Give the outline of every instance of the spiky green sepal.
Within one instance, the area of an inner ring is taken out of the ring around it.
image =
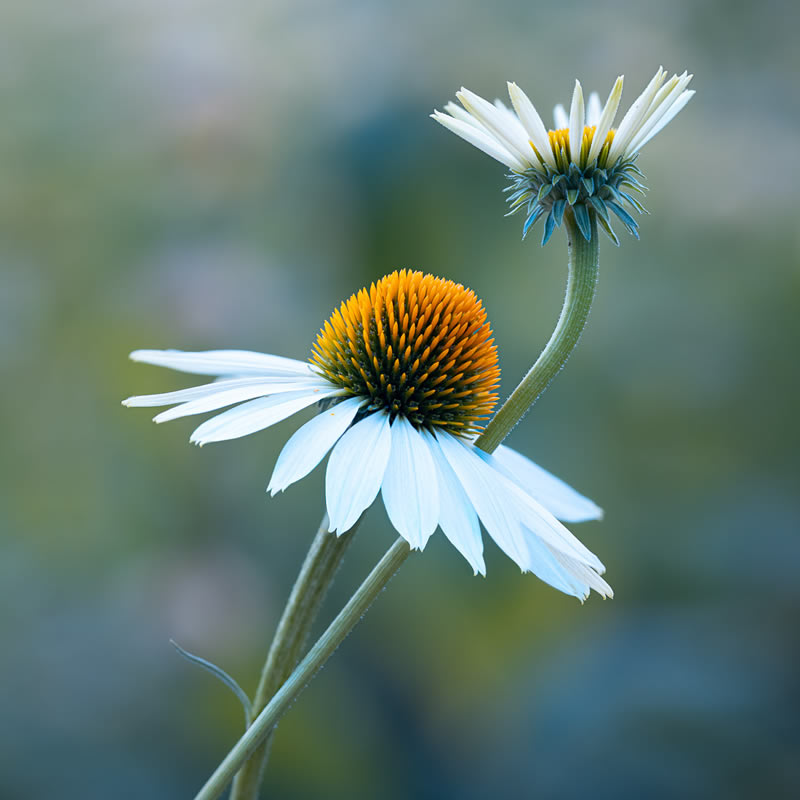
[[[509,216],[525,209],[526,218],[523,228],[523,240],[538,219],[545,217],[542,245],[546,244],[555,229],[561,226],[566,208],[570,207],[580,232],[588,242],[591,238],[590,214],[596,214],[600,228],[618,245],[619,241],[610,224],[611,212],[616,216],[630,233],[638,239],[638,224],[624,206],[627,205],[639,213],[647,213],[646,209],[627,190],[644,195],[647,188],[639,181],[645,177],[635,164],[637,155],[619,161],[610,169],[600,168],[596,160],[581,170],[575,163],[570,163],[567,171],[555,170],[544,163],[523,172],[509,172],[511,183],[504,191],[511,192],[507,200],[510,206]]]

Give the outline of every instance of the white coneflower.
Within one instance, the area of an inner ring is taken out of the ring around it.
[[[130,354],[133,360],[219,378],[210,384],[174,392],[128,398],[126,406],[178,405],[154,417],[159,422],[237,405],[202,423],[190,437],[199,444],[236,438],[264,429],[314,404],[320,412],[291,436],[278,458],[268,489],[274,494],[310,473],[331,450],[326,475],[326,499],[330,530],[341,533],[349,530],[380,491],[391,523],[412,548],[422,549],[438,525],[477,573],[486,574],[479,520],[493,539],[524,571],[531,571],[557,589],[584,599],[592,588],[606,597],[613,593],[601,576],[603,564],[556,519],[575,522],[601,517],[599,507],[515,451],[501,445],[491,456],[472,444],[476,433],[495,405],[499,371],[496,348],[483,306],[473,292],[454,282],[402,269],[359,291],[337,309],[319,333],[310,362],[245,351],[196,352],[140,350]]]
[[[637,223],[623,206],[628,205],[641,213],[645,210],[629,192],[646,193],[639,179],[645,177],[634,163],[641,148],[666,126],[687,103],[694,93],[686,88],[692,77],[685,72],[666,81],[667,72],[659,68],[652,80],[626,113],[617,128],[612,127],[622,95],[623,77],[617,79],[603,108],[597,93],[592,93],[585,106],[581,84],[576,81],[569,113],[559,103],[554,110],[554,128],[548,131],[529,97],[514,83],[507,83],[513,111],[498,100],[493,104],[464,88],[456,95],[464,108],[450,102],[445,107],[446,113],[434,111],[433,118],[510,169],[510,215],[524,209],[527,215],[523,228],[523,238],[538,219],[546,215],[542,244],[546,243],[555,228],[560,226],[567,206],[571,208],[580,231],[588,241],[591,236],[590,213],[596,213],[598,223],[615,243],[620,244],[610,224],[610,214],[614,213],[631,233],[638,238]]]

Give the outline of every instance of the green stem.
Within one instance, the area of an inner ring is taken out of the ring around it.
[[[286,681],[263,709],[196,796],[195,800],[216,800],[248,757],[257,749],[265,737],[321,667],[333,653],[365,613],[371,604],[409,555],[411,550],[405,540],[399,537],[320,638]]]
[[[554,333],[531,369],[496,414],[475,444],[488,453],[492,453],[523,416],[560,370],[576,345],[585,326],[595,291],[598,272],[598,233],[595,216],[591,213],[591,241],[585,241],[568,209],[564,219],[568,243],[568,276],[565,302]],[[242,765],[270,734],[278,720],[361,618],[377,595],[385,586],[410,553],[407,543],[400,537],[390,549],[291,675],[262,710],[194,800],[216,800]]]
[[[564,218],[568,247],[568,275],[565,300],[556,328],[541,354],[524,378],[492,419],[476,442],[477,446],[491,454],[524,416],[562,368],[570,354],[577,344],[586,323],[595,292],[599,265],[597,225],[594,212],[590,213],[591,225],[591,239],[587,242],[579,230],[572,214],[568,209]]]
[[[253,703],[249,722],[259,714],[270,699],[290,675],[300,660],[301,652],[325,596],[333,581],[335,574],[354,535],[359,523],[341,536],[328,532],[328,517],[325,515],[305,559],[280,620],[265,663]],[[253,800],[257,798],[262,775],[268,759],[272,736],[272,730],[235,777],[230,800]]]

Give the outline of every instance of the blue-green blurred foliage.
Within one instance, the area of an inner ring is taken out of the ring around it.
[[[500,348],[504,391],[509,391],[543,344],[557,316],[565,279],[563,239],[520,242],[520,219],[503,219],[503,169],[426,118],[463,84],[491,98],[516,79],[544,111],[567,99],[575,76],[604,95],[622,71],[629,103],[659,65],[695,72],[696,99],[641,155],[650,190],[641,241],[603,242],[598,300],[582,343],[548,393],[513,434],[510,442],[604,505],[606,518],[576,531],[605,561],[617,599],[580,604],[523,575],[487,540],[488,578],[477,579],[439,533],[406,567],[280,726],[264,796],[286,798],[620,798],[797,797],[800,793],[798,701],[798,334],[798,11],[792,2],[611,2],[380,3],[363,0],[177,0],[41,2],[6,0],[0,7],[0,349],[2,436],[0,452],[0,798],[170,798],[191,796],[240,733],[241,709],[222,687],[175,656],[167,638],[220,663],[252,691],[278,613],[322,511],[322,470],[274,500],[263,493],[276,456],[295,421],[240,441],[197,449],[188,445],[189,420],[156,428],[146,411],[121,408],[124,396],[187,385],[192,379],[130,363],[126,354],[137,347],[242,347],[304,358],[321,322],[349,293],[398,266],[416,267],[464,282],[484,298]],[[371,510],[330,597],[328,619],[394,538],[379,505]]]

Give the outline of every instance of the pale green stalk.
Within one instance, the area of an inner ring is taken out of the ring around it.
[[[531,369],[500,409],[475,444],[487,453],[492,453],[523,416],[560,370],[576,345],[585,326],[595,291],[598,272],[598,233],[595,217],[591,214],[591,240],[587,242],[578,229],[569,208],[564,219],[568,243],[568,278],[564,305],[554,333]],[[386,554],[295,670],[253,722],[206,783],[194,800],[216,800],[243,764],[267,737],[279,719],[366,612],[370,605],[411,552],[407,543],[400,537]],[[255,800],[259,786],[255,784],[251,795],[243,795],[236,800]]]
[[[328,531],[327,513],[323,518],[294,585],[280,620],[266,660],[252,705],[248,725],[261,712],[270,699],[290,675],[300,660],[301,652],[325,596],[333,581],[336,572],[360,522],[340,537]],[[249,800],[257,797],[262,775],[268,759],[272,736],[271,731],[235,777],[230,800]]]

